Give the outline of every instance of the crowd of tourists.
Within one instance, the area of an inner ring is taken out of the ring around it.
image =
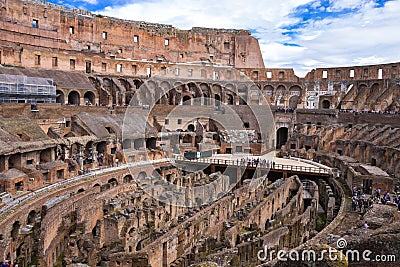
[[[376,189],[373,194],[367,195],[361,192],[361,190],[356,187],[353,188],[352,205],[352,210],[357,211],[361,213],[365,212],[372,207],[373,204],[381,204],[386,205],[388,204],[397,205],[398,211],[400,211],[400,196],[398,188],[396,187],[395,193],[391,193],[387,191],[381,192],[383,191],[379,188]]]
[[[378,110],[378,111],[373,110],[369,111],[360,110],[346,109],[340,109],[339,112],[344,113],[353,113],[357,115],[360,114],[369,114],[367,113],[374,114],[378,114],[391,115],[395,115],[400,114],[400,112],[394,111],[382,111]]]
[[[8,260],[4,260],[4,261],[0,263],[0,267],[18,267],[18,265],[16,261],[13,262],[15,263],[12,263]]]
[[[265,159],[257,158],[247,158],[249,157],[245,158],[237,159],[236,162],[237,165],[246,166],[258,167],[269,168],[275,168],[275,163],[276,162]]]

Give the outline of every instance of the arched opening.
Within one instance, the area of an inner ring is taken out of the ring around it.
[[[234,105],[234,97],[230,94],[226,94],[226,103],[229,105]]]
[[[183,105],[191,105],[191,97],[187,95],[186,94],[183,98]]]
[[[145,179],[147,176],[147,174],[143,171],[139,173],[137,177],[139,181]]]
[[[194,132],[195,130],[195,126],[193,124],[189,124],[187,128],[188,131],[190,132]]]
[[[112,178],[108,180],[108,184],[111,184],[113,186],[117,186],[118,184],[118,180],[117,182],[116,178]]]
[[[75,91],[71,91],[68,96],[68,104],[73,105],[79,105],[80,103],[80,97],[79,93]]]
[[[19,221],[18,221],[14,222],[14,223],[12,227],[11,234],[11,238],[15,241],[18,237],[20,226],[21,226]]]
[[[56,90],[56,103],[65,104],[65,97],[64,93],[60,90]]]
[[[157,169],[156,169],[152,172],[152,176],[156,178],[161,179],[162,178],[161,171],[158,167]]]
[[[288,139],[288,128],[286,127],[282,127],[277,130],[276,143],[276,148],[279,149],[280,149],[282,145],[285,145]]]
[[[322,103],[322,108],[325,109],[329,109],[331,104],[330,105],[330,101],[326,100],[323,100]]]
[[[33,210],[29,212],[27,220],[27,224],[29,225],[33,225],[35,221],[36,213],[36,212],[37,211]]]
[[[299,104],[300,97],[298,96],[292,96],[291,98],[290,96],[289,103],[289,107],[290,109],[295,110],[297,107],[298,102]]]
[[[123,177],[123,182],[126,183],[130,183],[133,179],[134,178],[130,175],[127,175]]]
[[[106,153],[107,149],[107,143],[104,141],[100,142],[97,145],[97,149],[98,153]]]
[[[83,188],[80,188],[77,192],[77,193],[81,193],[85,191]]]
[[[95,94],[93,92],[89,91],[84,94],[84,101],[86,105],[95,105]]]
[[[220,106],[221,102],[221,98],[220,95],[216,94],[214,96],[215,102],[215,106]]]
[[[208,104],[209,106],[209,98],[207,94],[203,94],[203,105],[207,106]]]

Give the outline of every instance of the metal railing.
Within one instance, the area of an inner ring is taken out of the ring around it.
[[[177,161],[181,161],[194,163],[196,162],[201,163],[223,165],[229,166],[248,167],[265,169],[278,170],[289,171],[309,173],[320,174],[325,174],[329,175],[331,172],[327,169],[318,167],[298,166],[294,165],[278,164],[270,161],[266,163],[263,162],[263,160],[258,161],[251,160],[247,162],[243,162],[243,161],[239,159],[235,160],[230,160],[210,158],[202,158],[189,160],[181,156],[176,156],[175,159]]]

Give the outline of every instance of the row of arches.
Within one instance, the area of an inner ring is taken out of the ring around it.
[[[97,103],[96,98],[96,94],[92,91],[81,92],[74,90],[70,91],[66,93],[62,90],[56,90],[56,103],[72,105],[96,105]],[[82,93],[83,95],[83,100],[82,97]]]
[[[154,103],[169,105],[218,105],[218,103],[224,103],[230,105],[242,105],[249,104],[258,105],[267,100],[269,103],[288,106],[288,102],[290,97],[293,107],[297,105],[304,89],[299,84],[284,85],[286,84],[255,84],[251,82],[229,83],[223,83],[190,81],[186,82],[182,81],[160,80],[145,80],[129,78],[89,77],[92,83],[97,88],[99,96],[100,103],[104,104],[125,105],[148,105]],[[141,93],[136,94],[139,88]]]

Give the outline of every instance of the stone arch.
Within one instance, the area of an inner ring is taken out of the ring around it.
[[[200,88],[202,95],[203,99],[203,103],[202,104],[206,106],[211,104],[210,102],[211,94],[211,90],[209,85],[205,83],[201,83],[203,84],[200,84]]]
[[[79,105],[80,103],[80,96],[79,92],[78,92],[74,90],[72,91],[70,91],[68,95],[68,104],[73,105]]]
[[[298,104],[300,100],[300,96],[294,95],[290,97],[289,102],[289,108],[294,109],[292,110],[296,109]]]
[[[118,184],[118,182],[116,178],[112,178],[108,180],[107,183],[112,185],[113,186],[117,186]]]
[[[127,175],[123,177],[123,183],[129,183],[133,181],[133,179],[132,175]]]
[[[65,104],[65,95],[63,91],[61,90],[56,90],[56,103],[59,103],[63,105]]]
[[[146,172],[143,171],[139,173],[137,177],[137,179],[141,181],[141,180],[145,179],[148,175],[147,176]]]
[[[322,101],[322,109],[329,109],[331,105],[330,101],[325,99],[325,100]]]
[[[12,226],[12,229],[10,233],[10,237],[15,241],[18,238],[19,232],[21,225],[19,221],[15,221]]]
[[[31,210],[28,214],[27,221],[27,225],[33,225],[35,222],[36,217],[37,213],[35,210]]]
[[[84,100],[85,104],[90,105],[94,105],[96,104],[95,95],[92,91],[87,91],[84,95]]]

